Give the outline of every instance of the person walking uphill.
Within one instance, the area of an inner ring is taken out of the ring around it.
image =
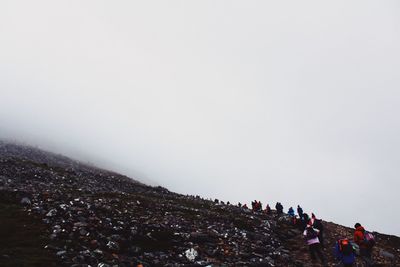
[[[337,241],[335,245],[335,256],[338,261],[345,267],[352,267],[355,262],[355,253],[352,245],[348,239],[344,238]]]
[[[310,221],[314,228],[319,230],[319,238],[321,246],[324,247],[324,227],[321,219],[317,219],[315,215],[312,212],[312,217]]]
[[[310,255],[313,262],[315,262],[317,255],[323,266],[327,266],[324,255],[323,254],[321,250],[321,248],[318,236],[319,230],[313,228],[312,225],[307,225],[306,229],[304,230],[303,235],[307,244],[309,248]]]
[[[360,250],[360,255],[363,260],[366,264],[366,266],[371,266],[373,265],[372,254],[372,249],[375,244],[375,241],[373,235],[365,230],[363,226],[362,227],[360,223],[356,223],[354,227],[355,228],[354,237],[354,242],[359,246]]]

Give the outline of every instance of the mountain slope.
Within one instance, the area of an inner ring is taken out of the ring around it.
[[[217,201],[206,200],[199,197],[180,195],[161,187],[150,187],[119,174],[92,167],[67,158],[30,147],[0,142],[0,206],[2,237],[0,241],[0,266],[135,266],[140,263],[147,266],[310,266],[307,249],[301,237],[301,232],[294,228],[286,216],[269,215],[244,209]],[[376,233],[378,240],[374,258],[380,266],[400,265],[400,238]],[[334,261],[331,255],[331,248],[338,237],[351,236],[353,230],[332,223],[324,222],[326,230],[327,244],[324,252],[333,267]],[[383,250],[386,258],[378,255]],[[389,254],[393,254],[395,260],[389,259]]]

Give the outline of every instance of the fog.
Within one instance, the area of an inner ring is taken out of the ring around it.
[[[97,1],[10,1],[0,1],[0,137],[24,142],[120,172],[150,184],[164,186],[172,191],[235,202],[249,202],[255,199],[274,205],[278,200],[287,208],[301,204],[307,213],[313,211],[318,217],[352,227],[357,221],[371,230],[400,235],[400,217],[396,206],[399,202],[400,146],[400,7],[399,1],[284,1]]]

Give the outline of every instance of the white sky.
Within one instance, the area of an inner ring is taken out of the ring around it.
[[[286,208],[300,204],[309,212],[313,211],[322,218],[350,226],[359,221],[369,229],[400,235],[400,216],[397,211],[400,167],[400,3],[395,1],[236,1],[0,1],[0,136],[30,143],[164,186],[173,191],[247,203],[256,198],[272,204],[280,200]]]

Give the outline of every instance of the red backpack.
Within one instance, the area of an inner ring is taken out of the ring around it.
[[[354,252],[353,247],[349,240],[347,239],[342,239],[338,241],[339,247],[340,252],[344,254],[345,255],[350,255]]]

